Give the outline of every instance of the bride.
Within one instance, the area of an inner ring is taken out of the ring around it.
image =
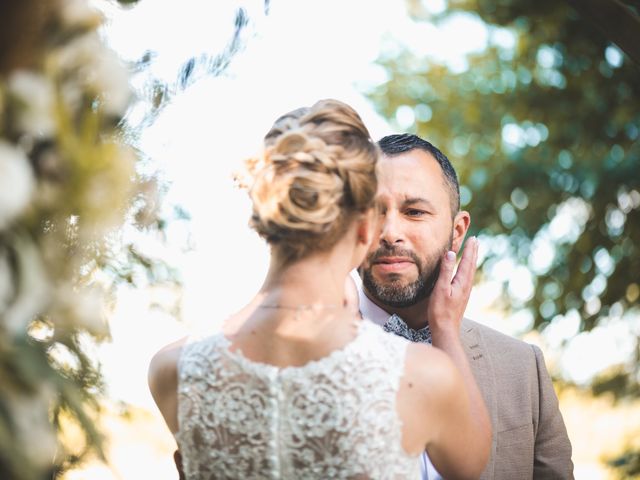
[[[487,413],[472,376],[461,375],[459,368],[440,350],[391,335],[361,316],[351,302],[345,300],[345,283],[350,272],[361,263],[376,232],[377,214],[373,207],[377,184],[375,172],[379,152],[356,111],[339,101],[325,100],[281,117],[266,136],[263,159],[253,163],[250,196],[253,203],[252,227],[271,245],[270,267],[263,286],[245,307],[226,321],[221,332],[204,338],[183,340],[163,348],[150,362],[149,385],[157,405],[177,441],[187,479],[403,479],[419,477],[419,456],[426,448],[435,467],[447,478],[478,478],[489,456],[490,430]],[[470,291],[477,246],[470,241],[453,282],[454,257],[446,256],[435,292],[442,313],[457,333]]]

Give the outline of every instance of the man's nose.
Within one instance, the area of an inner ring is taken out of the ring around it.
[[[380,239],[381,242],[389,245],[393,245],[404,242],[404,235],[402,229],[401,220],[397,214],[387,212],[383,217],[382,221]]]

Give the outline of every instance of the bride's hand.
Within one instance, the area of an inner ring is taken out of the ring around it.
[[[429,302],[428,309],[429,324],[435,346],[441,340],[452,336],[459,337],[460,326],[469,298],[476,269],[478,242],[475,237],[471,237],[466,242],[462,257],[455,276],[453,276],[456,256],[454,252],[449,251],[442,260],[440,273]]]

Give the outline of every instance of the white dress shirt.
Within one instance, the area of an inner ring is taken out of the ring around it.
[[[371,301],[366,295],[363,290],[361,279],[355,270],[350,274],[355,282],[357,287],[359,298],[359,308],[363,317],[370,320],[377,325],[383,326],[391,315]],[[421,456],[420,466],[421,468],[421,480],[443,480],[443,478],[436,470],[425,451]]]

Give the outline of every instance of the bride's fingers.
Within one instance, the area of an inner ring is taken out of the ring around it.
[[[475,239],[475,250],[473,262],[474,270],[474,275],[477,268],[478,261],[479,247],[479,241],[476,236]]]
[[[466,292],[467,298],[470,294],[470,292],[473,287],[473,284],[477,268],[478,248],[478,241],[476,237],[471,237],[473,238],[472,247],[472,254],[470,262],[470,269],[469,274],[467,278],[468,283],[466,286]]]
[[[459,264],[455,277],[452,283],[456,285],[457,288],[464,292],[470,291],[476,269],[477,255],[478,245],[476,237],[472,237],[467,240],[460,263]]]
[[[456,256],[454,252],[448,251],[445,255],[442,261],[439,276],[435,288],[440,291],[448,297],[451,296],[451,284],[455,262]]]

